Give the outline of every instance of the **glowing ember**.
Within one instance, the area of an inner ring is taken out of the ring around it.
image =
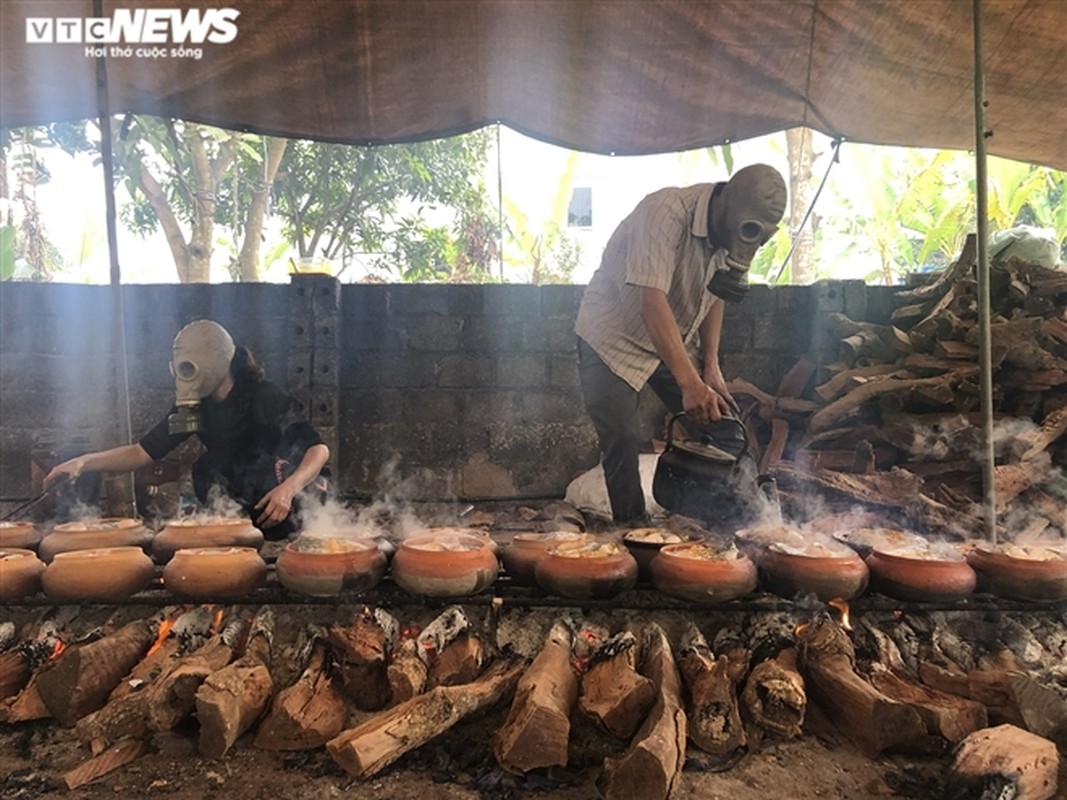
[[[212,624],[211,623],[210,632],[212,635],[216,633],[220,630],[224,616],[224,612],[222,608],[218,608],[215,612]]]
[[[67,646],[58,637],[55,641],[52,651],[49,657],[51,660],[55,660],[63,653]]]

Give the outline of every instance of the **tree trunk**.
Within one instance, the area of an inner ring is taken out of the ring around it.
[[[786,130],[786,134],[789,169],[789,202],[788,231],[795,239],[795,247],[791,258],[792,268],[792,283],[804,285],[812,283],[816,276],[814,261],[814,241],[815,219],[814,214],[801,231],[800,226],[813,196],[812,175],[814,156],[811,128],[800,127]]]
[[[237,270],[241,281],[256,281],[259,276],[259,253],[265,216],[271,188],[280,165],[289,140],[275,137],[265,137],[267,152],[264,162],[262,180],[256,185],[251,202],[246,211],[243,243],[237,259]]]

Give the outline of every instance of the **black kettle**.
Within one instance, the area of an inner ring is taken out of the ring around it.
[[[697,519],[710,529],[731,532],[756,520],[768,504],[761,486],[774,480],[759,475],[757,463],[748,449],[747,430],[741,420],[726,416],[719,422],[703,427],[699,440],[674,441],[674,425],[686,412],[673,414],[668,425],[665,451],[658,458],[653,480],[652,490],[655,500],[668,511]]]

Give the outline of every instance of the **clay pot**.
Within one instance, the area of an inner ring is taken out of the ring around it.
[[[802,548],[806,540],[805,536],[797,529],[784,524],[764,524],[736,530],[735,537],[737,547],[758,565],[765,551],[772,545],[783,545],[794,548]]]
[[[866,558],[876,549],[885,552],[901,551],[906,548],[912,550],[921,550],[929,546],[929,542],[925,538],[917,534],[901,530],[885,528],[855,528],[846,530],[840,530],[833,533],[833,538],[855,550],[862,558]]]
[[[1067,599],[1067,548],[1025,547],[1005,545],[979,544],[970,550],[966,559],[978,575],[978,588],[1003,597],[1034,601],[1059,601]]]
[[[407,538],[416,538],[429,537],[443,540],[456,536],[464,536],[477,538],[486,544],[496,557],[500,558],[501,546],[494,540],[489,532],[480,528],[470,528],[451,526],[443,526],[418,529],[411,532]]]
[[[963,555],[947,551],[934,553],[928,550],[884,550],[875,548],[865,559],[871,575],[870,588],[891,597],[905,600],[934,602],[958,600],[972,593],[976,585],[977,576]]]
[[[515,583],[523,585],[536,585],[535,568],[537,563],[551,547],[564,542],[584,541],[584,534],[567,531],[543,532],[542,533],[530,532],[516,534],[510,543],[502,549],[501,556],[506,573]]]
[[[351,540],[302,536],[287,545],[276,561],[276,573],[280,582],[290,591],[311,596],[331,596],[343,592],[363,592],[378,584],[384,575],[388,559],[373,539],[361,539]]]
[[[79,550],[131,546],[146,548],[151,544],[152,535],[139,520],[127,518],[98,518],[58,524],[41,541],[38,547],[40,558],[48,564],[57,553]]]
[[[250,547],[257,550],[262,547],[264,540],[263,534],[247,518],[215,518],[200,520],[192,519],[184,520],[173,520],[167,523],[152,541],[152,555],[161,563],[168,562],[177,550],[182,549],[212,547]]]
[[[205,547],[181,549],[175,552],[163,571],[164,586],[175,594],[196,598],[227,598],[245,596],[263,584],[266,576],[266,565],[256,549],[251,547]]]
[[[578,599],[608,599],[631,589],[636,583],[638,575],[638,566],[634,557],[620,542],[586,542],[558,544],[550,549],[536,564],[535,575],[538,584],[547,591],[564,597]]]
[[[626,531],[622,537],[622,542],[637,562],[639,571],[638,576],[640,580],[646,581],[651,580],[650,564],[664,546],[699,541],[701,537],[694,534],[684,534],[660,528],[639,528]]]
[[[850,599],[859,595],[866,588],[869,578],[868,567],[856,552],[844,545],[829,540],[824,543],[808,543],[799,549],[791,545],[773,544],[764,550],[757,565],[766,589],[789,599],[801,593],[813,593],[824,602],[834,598]]]
[[[728,601],[751,593],[756,589],[758,581],[757,569],[753,561],[733,548],[723,552],[712,545],[699,542],[664,545],[652,560],[650,567],[652,583],[660,592],[696,603],[716,603]]]
[[[496,580],[500,564],[484,535],[467,535],[459,529],[434,529],[438,531],[447,530],[448,534],[420,535],[410,537],[402,542],[392,560],[391,574],[397,585],[411,594],[436,597],[459,597],[481,592]]]
[[[42,575],[42,586],[46,595],[54,599],[68,601],[116,601],[124,599],[145,589],[155,575],[155,565],[139,546],[119,546],[95,549],[75,550],[57,553]]]
[[[0,548],[36,549],[43,536],[32,522],[18,521],[0,521]]]
[[[5,547],[0,549],[0,601],[9,601],[33,595],[41,588],[41,576],[45,569],[45,565],[32,550],[21,548]]]

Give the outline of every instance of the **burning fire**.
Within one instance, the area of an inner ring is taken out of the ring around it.
[[[52,651],[49,657],[50,660],[55,660],[66,650],[66,646],[62,640],[56,637]]]
[[[842,598],[835,598],[828,601],[828,605],[838,610],[840,614],[839,624],[845,631],[853,631],[850,620],[850,608],[848,602]]]
[[[163,620],[160,624],[156,640],[146,653],[146,657],[150,656],[159,649],[160,649],[174,626],[176,618],[171,617]]]
[[[603,642],[601,636],[594,630],[584,627],[575,638],[571,663],[573,669],[580,674],[584,674],[587,670],[594,654]]]

